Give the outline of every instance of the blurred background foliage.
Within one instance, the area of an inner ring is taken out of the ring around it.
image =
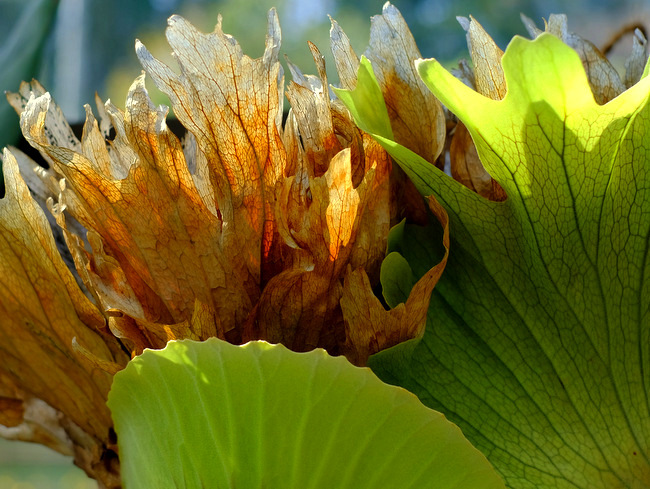
[[[154,55],[174,66],[164,35],[167,17],[174,13],[183,15],[205,32],[212,31],[220,12],[223,16],[223,29],[238,40],[247,54],[256,58],[263,52],[267,10],[273,6],[277,8],[283,30],[283,52],[306,73],[315,73],[307,44],[308,40],[314,42],[325,56],[331,84],[337,82],[329,47],[329,15],[336,19],[348,35],[358,55],[363,52],[368,42],[371,16],[381,13],[382,3],[376,0],[223,0],[0,0],[0,90],[17,91],[20,81],[36,77],[49,89],[71,122],[82,122],[84,114],[83,104],[94,104],[95,90],[103,99],[110,98],[119,107],[123,107],[128,87],[141,70],[134,52],[134,40],[139,37]],[[404,16],[415,37],[423,57],[435,57],[450,67],[467,53],[464,33],[455,17],[473,15],[504,49],[513,35],[526,34],[519,16],[523,12],[541,26],[551,13],[568,13],[570,29],[600,46],[604,45],[624,27],[633,24],[650,25],[650,0],[463,0],[392,0]],[[63,457],[43,463],[29,451],[15,450],[15,445],[0,442],[0,488],[53,489],[61,487],[93,487],[94,483],[77,486],[65,477],[84,477]],[[0,101],[0,147],[16,143],[18,136],[18,118],[7,102]],[[33,464],[47,466],[44,478],[33,484],[20,474],[34,474],[34,468],[24,469],[33,457]],[[629,34],[614,50],[613,55],[623,59],[631,48],[631,38]],[[164,97],[149,83],[152,98],[158,103],[165,103]],[[52,470],[52,465],[67,464],[64,475]],[[36,453],[45,448],[35,447]]]
[[[0,488],[5,489],[96,489],[97,485],[94,481],[88,478],[83,471],[72,464],[71,458],[59,454],[43,446],[30,443],[0,439]]]

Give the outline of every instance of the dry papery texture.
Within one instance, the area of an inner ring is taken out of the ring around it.
[[[169,339],[218,337],[237,344],[256,339],[283,344],[299,352],[320,347],[362,366],[370,354],[423,333],[429,296],[445,265],[446,258],[414,286],[416,298],[387,311],[375,295],[389,227],[406,215],[416,220],[437,219],[445,229],[445,246],[449,245],[446,213],[433,198],[425,203],[380,146],[355,126],[343,104],[330,96],[324,62],[317,48],[310,44],[318,76],[305,75],[289,62],[292,79],[285,93],[292,106],[283,125],[283,75],[279,61],[280,29],[275,10],[269,12],[265,52],[258,60],[245,56],[234,39],[221,31],[221,18],[212,34],[202,34],[181,17],[170,17],[167,37],[180,68],[178,73],[157,60],[138,41],[135,51],[150,78],[170,97],[175,114],[189,132],[182,142],[166,127],[167,108],[152,105],[144,86],[144,73],[133,82],[124,110],[97,100],[98,120],[87,105],[82,138],[78,140],[48,92],[37,82],[25,83],[7,98],[20,115],[24,137],[41,153],[50,167],[45,169],[14,149],[4,151],[6,196],[0,201],[0,263],[6,284],[0,292],[3,361],[0,365],[0,435],[42,443],[67,454],[104,488],[121,487],[111,420],[105,402],[113,374],[146,348],[162,348]],[[417,77],[413,62],[420,54],[399,12],[387,3],[383,15],[373,18],[371,44],[367,53],[375,62],[397,137],[435,162],[444,148],[445,118],[441,106]],[[354,87],[358,60],[336,22],[332,24],[332,45],[343,86]],[[422,106],[434,130],[421,131]]]

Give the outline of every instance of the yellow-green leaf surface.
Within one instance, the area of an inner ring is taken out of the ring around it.
[[[415,396],[403,389],[384,384],[369,369],[354,367],[342,357],[330,357],[322,350],[296,354],[282,346],[257,341],[238,347],[212,337],[205,342],[171,341],[163,351],[147,350],[116,375],[108,403],[113,415],[118,439],[125,489],[151,488],[324,489],[431,488],[506,489],[502,481],[487,461],[444,416],[423,406]]]
[[[406,149],[395,144],[376,121],[365,120],[357,106],[363,100],[352,91],[342,97],[363,129],[373,133],[403,167],[423,194],[434,194],[449,212],[452,241],[447,268],[433,294],[425,336],[414,350],[396,347],[371,358],[371,365],[381,377],[414,391],[424,403],[449,415],[504,476],[507,485],[516,488],[650,488],[650,214],[650,81],[647,77],[605,105],[596,105],[577,53],[552,36],[544,34],[534,41],[514,38],[502,60],[508,92],[501,102],[485,98],[459,82],[434,60],[419,61],[418,70],[431,91],[469,128],[485,168],[507,192],[506,202],[490,202],[473,193]],[[422,232],[406,227],[399,243],[392,242],[390,251],[398,251],[408,260],[416,278],[435,258],[435,249],[423,253]],[[357,93],[369,88],[357,85]]]

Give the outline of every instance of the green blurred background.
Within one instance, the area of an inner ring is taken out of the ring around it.
[[[97,489],[97,484],[86,476],[84,472],[73,465],[69,457],[65,457],[43,446],[22,442],[4,440],[0,438],[0,489]]]
[[[262,54],[266,29],[266,12],[272,5],[277,8],[283,30],[282,51],[307,74],[315,72],[306,40],[314,42],[326,57],[331,82],[336,82],[329,46],[329,15],[336,19],[348,35],[358,55],[364,51],[369,38],[370,16],[381,13],[382,3],[372,0],[339,1],[334,0],[113,0],[0,0],[0,90],[16,91],[20,81],[36,77],[50,90],[70,122],[81,122],[84,114],[83,104],[94,103],[95,90],[103,99],[110,98],[118,107],[123,107],[128,87],[141,70],[134,52],[134,39],[139,38],[153,54],[174,66],[164,36],[167,17],[174,13],[183,15],[204,31],[212,31],[219,12],[223,15],[223,29],[238,40],[247,54],[256,57]],[[600,46],[624,26],[638,22],[650,28],[650,0],[399,0],[394,0],[415,36],[423,57],[435,57],[450,66],[467,53],[464,34],[455,17],[473,15],[504,49],[512,35],[526,34],[519,16],[523,12],[543,27],[542,19],[553,13],[566,13],[569,17],[569,28]],[[0,489],[83,489],[96,487],[69,459],[37,446],[0,440]],[[18,136],[18,117],[4,100],[0,102],[0,147],[16,143]],[[623,58],[631,48],[631,37],[627,36],[617,47],[615,54]],[[165,103],[164,97],[149,83],[152,98],[158,103]]]

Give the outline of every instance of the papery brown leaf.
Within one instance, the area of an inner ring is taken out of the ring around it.
[[[383,8],[383,14],[372,18],[370,45],[364,54],[371,61],[385,100],[394,134],[397,141],[434,163],[444,148],[446,129],[445,115],[440,104],[422,82],[414,67],[414,61],[421,57],[412,35],[399,11],[387,1]],[[426,222],[426,208],[416,189],[397,165],[391,171],[390,200],[398,205],[391,204],[392,210],[397,208],[413,222]],[[335,20],[331,19],[330,42],[342,89],[355,89],[359,59],[351,45],[349,39]],[[422,123],[423,117],[427,123]]]
[[[170,95],[176,113],[190,132],[184,148],[165,126],[165,110],[152,107],[140,77],[130,89],[125,113],[108,103],[100,114],[102,130],[89,108],[81,142],[49,137],[48,125],[67,127],[54,103],[38,86],[33,97],[25,88],[13,102],[23,110],[22,122],[26,137],[46,155],[59,182],[58,202],[49,206],[64,234],[83,282],[108,316],[108,328],[135,356],[148,347],[161,347],[171,338],[197,334],[186,325],[198,301],[213,317],[212,326],[201,334],[218,335],[235,342],[264,338],[303,350],[319,346],[336,350],[344,341],[339,301],[346,265],[365,268],[376,284],[388,229],[396,217],[394,169],[384,149],[354,126],[348,111],[338,100],[330,100],[324,61],[315,45],[310,45],[319,75],[305,75],[290,63],[294,80],[286,93],[293,104],[284,132],[281,128],[281,69],[276,57],[281,37],[275,13],[271,10],[265,55],[256,61],[244,56],[238,45],[217,26],[213,34],[203,35],[178,16],[171,18],[167,36],[182,70],[179,76],[151,56],[142,44],[137,47],[138,55],[158,86]],[[80,341],[76,347],[85,360],[109,371],[115,367],[92,358],[92,349]],[[86,239],[66,227],[70,215],[88,228]],[[108,118],[115,129],[115,139],[106,145]],[[205,66],[214,67],[206,77]]]
[[[485,170],[481,162],[476,149],[469,132],[463,124],[459,122],[455,128],[450,148],[450,170],[453,178],[471,190],[490,200],[497,201],[504,201],[507,197],[505,192],[501,187]]]
[[[15,147],[9,146],[9,149],[12,155],[16,160],[22,177],[30,192],[35,201],[45,210],[47,207],[46,203],[47,199],[60,192],[60,181],[57,177],[56,173],[50,169],[47,169],[39,165],[27,155]],[[45,214],[51,224],[55,224],[54,218]]]
[[[310,188],[312,196],[312,203],[309,209],[308,221],[314,226],[318,226],[322,232],[317,234],[313,233],[306,235],[306,229],[303,230],[302,239],[309,243],[308,248],[312,251],[315,258],[315,266],[327,264],[336,267],[342,267],[345,262],[345,254],[350,252],[354,241],[363,210],[366,188],[374,177],[374,172],[367,173],[364,181],[357,188],[353,188],[351,176],[350,150],[346,149],[337,154],[331,161],[328,170],[323,176],[310,179]],[[333,275],[340,275],[340,270],[335,269]]]
[[[443,150],[445,137],[445,117],[440,103],[426,86],[417,73],[414,62],[422,56],[406,23],[397,8],[387,2],[383,7],[382,14],[371,17],[370,43],[364,55],[373,63],[374,72],[382,91],[390,119],[395,141],[407,147],[428,161],[435,162]]]
[[[476,91],[494,100],[500,100],[506,95],[506,86],[505,79],[501,63],[503,52],[496,44],[483,28],[471,15],[470,18],[460,17],[457,18],[459,22],[467,34],[467,42],[474,69],[474,79],[473,81]]]
[[[225,337],[226,333],[212,305],[202,303],[196,299],[191,317],[182,322],[173,324],[165,324],[150,322],[143,320],[137,320],[121,314],[117,311],[111,311],[114,315],[109,320],[109,325],[116,336],[132,339],[133,351],[134,355],[140,355],[145,348],[163,349],[170,340],[190,339],[197,341],[201,341],[211,337]]]
[[[181,68],[180,76],[157,60],[138,42],[136,49],[139,59],[158,87],[170,97],[175,114],[194,137],[210,166],[210,178],[215,190],[215,201],[220,215],[227,226],[221,238],[223,253],[231,258],[230,267],[238,281],[243,282],[251,297],[258,293],[259,285],[270,278],[275,261],[270,255],[276,235],[272,214],[274,186],[284,174],[286,157],[281,137],[282,107],[281,87],[283,82],[281,66],[278,61],[280,42],[280,29],[276,13],[273,8],[269,13],[266,45],[263,57],[254,60],[244,55],[239,45],[221,30],[221,17],[212,34],[202,34],[181,17],[173,16],[168,20],[167,39]]]
[[[365,365],[370,355],[413,338],[420,338],[424,333],[430,296],[446,265],[449,251],[449,220],[446,212],[433,196],[427,197],[430,209],[443,227],[443,242],[445,253],[441,261],[425,274],[414,286],[406,302],[392,309],[387,311],[374,294],[364,269],[349,270],[345,277],[341,306],[345,322],[347,342],[344,348],[344,353],[351,362],[357,365]]]
[[[468,77],[467,82],[480,93],[495,100],[501,100],[505,95],[507,89],[501,63],[503,52],[477,21],[473,18],[457,17],[458,21],[467,34],[467,42],[473,65],[473,69],[468,66],[466,62],[460,64],[459,72],[461,79]],[[451,142],[449,146],[450,172],[453,178],[480,195],[490,200],[501,201],[506,199],[505,193],[498,183],[487,172],[481,163],[473,141],[468,131],[462,123],[454,121],[455,128],[450,132]]]
[[[350,148],[351,183],[353,188],[357,187],[369,171],[373,170],[372,186],[363,206],[364,210],[349,261],[354,268],[362,267],[373,276],[373,282],[378,283],[379,265],[385,253],[384,242],[391,224],[396,218],[396,207],[390,181],[398,171],[394,171],[386,151],[369,136],[358,129],[347,111],[338,100],[330,100],[327,85],[324,62],[320,53],[314,45],[310,45],[319,73],[318,78],[303,75],[298,68],[289,64],[294,80],[287,90],[287,96],[292,106],[290,115],[295,114],[296,126],[295,135],[300,135],[300,140],[292,144],[285,137],[285,144],[304,147],[304,155],[297,156],[309,176],[321,176],[323,168],[327,169],[333,157],[343,148]],[[281,210],[275,214],[282,220],[291,211]],[[303,206],[307,203],[302,199]]]
[[[197,340],[217,336],[221,337],[226,333],[219,329],[220,323],[215,312],[211,306],[201,303],[197,299],[191,318],[179,324],[163,326],[164,333],[167,335],[167,340],[187,338]]]
[[[364,209],[354,242],[349,262],[353,269],[361,268],[365,270],[373,284],[378,284],[380,268],[386,252],[386,241],[390,228],[398,219],[399,206],[403,203],[411,204],[411,208],[415,209],[422,202],[418,198],[419,194],[403,195],[410,187],[405,184],[409,181],[403,172],[397,165],[393,165],[387,153],[370,135],[363,133],[363,151],[365,162],[367,166],[366,173],[372,170],[372,178],[368,183],[369,187],[366,191]]]
[[[330,161],[343,147],[336,134],[330,104],[330,99],[324,60],[316,46],[310,43],[309,46],[319,73],[318,77],[304,75],[296,66],[289,62],[289,65],[293,80],[289,85],[286,92],[300,135],[300,143],[303,149],[306,160],[303,164],[308,176],[321,176],[327,171]]]
[[[65,188],[65,181],[58,178],[55,172],[50,169],[46,169],[39,165],[23,152],[13,147],[9,147],[12,154],[17,160],[20,172],[34,199],[44,211],[59,250],[64,261],[71,270],[75,270],[75,264],[69,249],[65,245],[67,234],[65,230],[57,225],[57,218],[50,210],[62,208],[66,206],[56,206],[50,203],[52,196],[60,195]],[[80,235],[86,230],[75,220],[71,218],[67,221],[66,228],[72,229],[72,232]],[[83,289],[83,282],[79,276],[74,275],[78,283]]]
[[[336,21],[330,17],[331,24],[330,35],[330,44],[338,75],[341,87],[347,89],[352,90],[356,89],[357,75],[360,63],[359,58],[352,46],[348,37]]]
[[[287,178],[278,189],[278,200],[279,214],[285,214],[289,218],[279,223],[281,236],[288,236],[297,250],[292,266],[271,279],[264,290],[259,305],[257,331],[248,333],[254,337],[259,337],[271,342],[280,342],[295,350],[309,350],[319,346],[335,350],[343,338],[342,322],[338,311],[341,292],[340,280],[350,257],[366,203],[367,187],[372,184],[374,172],[367,173],[362,183],[354,188],[351,177],[350,149],[344,149],[331,160],[328,169],[323,176],[308,178],[297,176]]]
[[[106,333],[104,319],[98,310],[82,292],[60,256],[43,212],[30,195],[29,191],[19,173],[16,158],[6,149],[3,158],[6,195],[0,202],[0,270],[7,286],[0,289],[0,331],[3,341],[0,345],[3,360],[0,366],[1,385],[19,385],[24,397],[40,399],[53,409],[65,414],[58,420],[69,436],[68,426],[86,433],[87,444],[78,448],[82,451],[98,453],[93,462],[98,462],[102,444],[112,423],[105,401],[111,382],[111,376],[98,369],[87,370],[73,349],[72,342],[75,337],[89,347],[97,357],[123,366],[127,360],[116,339]],[[102,475],[78,460],[87,472],[101,479]],[[32,441],[42,442],[40,438]]]
[[[96,354],[112,360],[114,356],[96,331],[104,329],[104,320],[99,312],[82,293],[71,274],[61,259],[42,211],[33,200],[19,173],[16,159],[6,150],[3,157],[6,194],[0,201],[0,235],[2,252],[0,257],[4,280],[12,287],[3,287],[0,293],[0,304],[3,320],[0,326],[4,331],[2,347],[4,358],[2,368],[4,373],[15,379],[20,378],[16,384],[33,386],[31,394],[66,412],[81,426],[91,433],[103,435],[109,410],[89,407],[103,404],[111,379],[102,373],[88,374],[83,372],[72,349],[72,339],[76,337],[92,347]],[[60,390],[51,388],[51,384],[60,384]],[[32,364],[27,359],[38,359]]]
[[[81,143],[74,134],[73,130],[66,121],[62,111],[57,105],[53,104],[48,107],[48,118],[50,122],[48,129],[48,139],[51,144],[68,148],[75,151],[81,151]],[[14,109],[19,115],[24,111],[30,98],[36,98],[47,93],[44,87],[36,80],[32,80],[30,83],[22,82],[17,93],[7,92],[6,95],[7,100]],[[51,161],[47,155],[43,155],[49,164]],[[45,117],[45,113],[41,116]]]
[[[110,152],[105,146],[87,141],[99,137],[97,124],[91,116],[86,122],[82,146],[90,152],[86,155],[48,144],[44,126],[50,101],[48,96],[39,97],[29,103],[22,117],[22,123],[27,137],[51,158],[54,169],[65,177],[69,191],[60,198],[76,197],[79,203],[67,210],[89,229],[88,238],[92,254],[77,248],[77,255],[85,258],[89,288],[96,292],[105,310],[118,309],[138,320],[170,324],[190,318],[196,299],[213,305],[229,331],[246,317],[253,305],[241,280],[228,280],[234,274],[221,249],[222,223],[215,211],[209,211],[191,175],[180,143],[164,124],[165,110],[153,108],[144,88],[144,79],[140,76],[131,88],[125,114],[110,106],[111,118],[117,134]],[[115,180],[121,171],[119,162],[116,169],[109,165],[109,160],[130,161],[129,173],[122,180]]]
[[[630,88],[640,80],[648,60],[647,45],[647,41],[641,30],[637,28],[634,32],[633,39],[633,45],[631,54],[625,62],[625,71],[624,84],[626,88]]]
[[[262,338],[272,342],[279,342],[300,351],[323,347],[336,354],[345,340],[339,303],[342,287],[342,275],[348,262],[364,266],[377,279],[380,264],[385,252],[385,241],[391,221],[390,161],[385,150],[355,126],[347,110],[336,100],[330,100],[324,61],[317,48],[310,44],[318,76],[305,75],[295,66],[288,62],[293,79],[287,91],[287,96],[292,105],[283,134],[283,140],[287,153],[287,177],[277,184],[274,213],[279,235],[288,248],[282,254],[284,267],[266,284],[258,305],[244,328],[244,339]],[[373,193],[367,191],[369,185]]]
[[[103,371],[112,376],[121,370],[125,366],[115,362],[115,361],[103,359],[99,357],[79,344],[79,343],[76,337],[72,339],[72,345],[73,349],[82,363],[86,363],[85,367],[87,371]]]
[[[215,202],[229,233],[222,235],[223,253],[229,258],[235,280],[245,284],[255,284],[262,293],[243,325],[241,341],[262,338],[300,350],[312,349],[317,346],[335,348],[338,343],[336,322],[341,322],[338,300],[340,296],[340,277],[349,259],[363,208],[355,214],[367,169],[361,133],[353,124],[347,112],[331,105],[324,62],[317,48],[310,44],[319,76],[303,75],[298,68],[290,64],[294,80],[286,93],[293,106],[283,135],[278,116],[281,110],[278,87],[281,71],[277,58],[280,36],[275,12],[271,10],[265,54],[259,61],[246,58],[233,40],[222,33],[220,22],[211,35],[200,34],[180,18],[172,18],[166,35],[183,69],[180,77],[154,59],[142,46],[138,46],[139,57],[159,87],[170,95],[176,114],[196,138],[197,146],[210,162],[210,180],[216,189]],[[214,66],[214,74],[210,79],[199,71],[205,66]],[[378,254],[375,245],[368,248],[374,259]],[[384,163],[388,159],[382,149]]]

